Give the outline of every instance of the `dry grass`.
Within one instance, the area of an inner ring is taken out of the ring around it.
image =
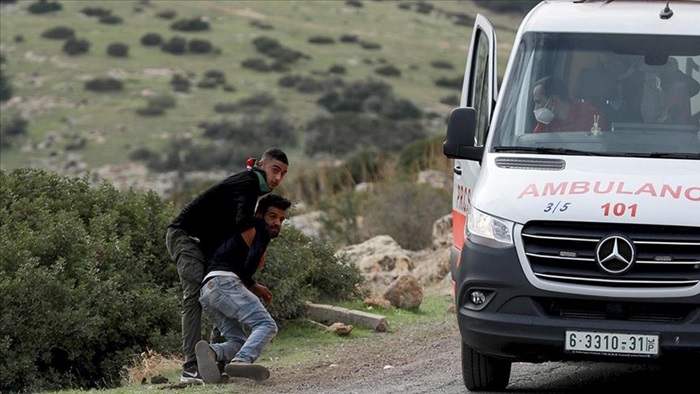
[[[146,379],[147,380],[155,376],[161,375],[168,371],[179,368],[183,364],[183,359],[179,356],[172,355],[164,356],[153,350],[143,352],[135,358],[131,365],[124,367],[123,376],[121,382],[121,386],[128,386],[140,384]]]

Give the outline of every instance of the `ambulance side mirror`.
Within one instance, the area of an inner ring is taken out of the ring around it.
[[[477,161],[481,161],[484,150],[483,146],[476,147],[476,109],[469,107],[460,107],[452,110],[448,122],[446,138],[443,144],[443,153],[446,157],[454,159],[465,159]]]

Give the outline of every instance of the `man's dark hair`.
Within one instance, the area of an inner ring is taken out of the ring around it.
[[[264,160],[267,158],[270,158],[275,159],[287,165],[289,165],[287,156],[285,152],[279,148],[274,147],[270,147],[272,148],[269,148],[262,154],[261,159]]]
[[[256,212],[257,214],[264,215],[270,207],[274,207],[286,211],[292,205],[291,201],[279,195],[271,194],[267,194],[260,199],[257,206]]]
[[[542,92],[545,96],[550,97],[555,95],[566,101],[570,99],[568,91],[563,81],[557,78],[550,76],[545,76],[535,82],[533,88],[537,86],[542,86]]]

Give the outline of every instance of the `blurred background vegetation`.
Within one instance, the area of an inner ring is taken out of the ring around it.
[[[276,292],[272,315],[280,322],[300,316],[304,300],[357,299],[356,284],[362,279],[356,268],[333,256],[334,248],[387,233],[406,249],[429,248],[433,221],[451,212],[451,190],[416,183],[418,172],[431,169],[452,177],[451,163],[441,154],[445,123],[450,110],[457,106],[474,17],[483,12],[495,26],[499,40],[498,66],[503,73],[519,21],[537,1],[392,1],[370,0],[296,1],[0,0],[0,303],[0,392],[116,386],[126,362],[144,350],[179,351],[179,303],[177,276],[163,245],[165,225],[185,203],[213,182],[244,168],[246,159],[273,145],[283,148],[292,160],[288,177],[277,192],[294,200],[293,215],[317,209],[326,212],[324,241],[311,240],[290,227],[275,243],[260,278]],[[362,194],[355,191],[361,184],[370,185]]]

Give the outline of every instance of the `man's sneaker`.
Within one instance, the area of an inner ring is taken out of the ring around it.
[[[218,383],[221,379],[221,374],[216,359],[216,355],[209,345],[207,341],[201,339],[195,346],[195,351],[199,373],[204,383]]]
[[[225,372],[230,377],[241,377],[251,379],[258,381],[263,381],[269,379],[270,373],[268,369],[260,365],[255,365],[245,361],[239,360],[234,360],[225,366]]]
[[[184,383],[196,383],[203,384],[203,380],[198,370],[196,363],[192,363],[188,365],[187,364],[183,366],[183,371],[181,376],[180,381]]]

